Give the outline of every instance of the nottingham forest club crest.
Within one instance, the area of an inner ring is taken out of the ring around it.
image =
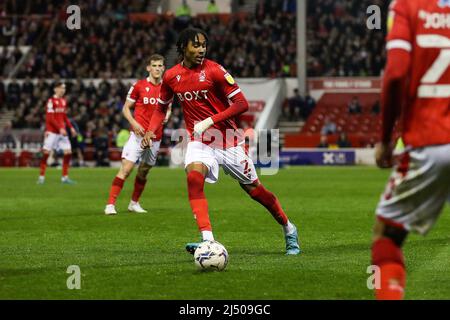
[[[439,0],[438,2],[438,6],[442,8],[446,7],[450,7],[450,0]]]
[[[206,79],[206,74],[204,70],[201,70],[199,77],[199,81],[202,82],[204,82]]]

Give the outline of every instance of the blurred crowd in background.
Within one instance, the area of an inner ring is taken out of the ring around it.
[[[181,27],[194,26],[206,30],[210,40],[208,57],[223,64],[234,77],[296,77],[296,0],[257,0],[254,12],[244,15],[232,15],[226,21],[215,15],[190,16],[189,0],[171,16],[161,15],[150,21],[128,19],[130,13],[148,12],[155,2],[151,0],[120,0],[116,1],[88,0],[80,2],[82,14],[82,29],[73,31],[66,27],[67,14],[64,9],[72,3],[64,0],[5,0],[0,3],[0,46],[12,46],[11,50],[0,50],[0,112],[11,109],[14,113],[12,125],[13,129],[30,128],[43,129],[45,122],[45,102],[52,94],[51,81],[67,78],[67,95],[70,119],[77,124],[83,143],[92,143],[97,136],[108,136],[110,143],[128,126],[121,113],[122,108],[130,82],[121,79],[146,77],[145,60],[153,53],[167,54],[174,50],[174,45]],[[372,4],[379,5],[384,13],[389,1],[381,0],[348,1],[344,0],[308,0],[307,27],[308,76],[380,76],[385,59],[383,47],[385,30],[369,30],[366,26],[366,8]],[[305,120],[316,103],[308,96],[299,97],[298,92],[288,98],[284,108],[284,117]],[[183,125],[179,107],[175,106],[172,118],[168,123],[163,145],[170,145],[170,131]],[[20,85],[14,80],[7,85],[1,80],[14,71],[14,78],[26,80]],[[84,85],[81,79],[103,79],[96,87],[92,82]],[[209,1],[208,12],[218,12],[214,1]],[[233,7],[245,5],[245,0],[233,0]],[[18,46],[31,46],[28,54],[20,50]],[[21,68],[13,69],[22,58]],[[107,79],[119,79],[110,84]],[[169,67],[177,61],[168,61]],[[30,80],[41,79],[36,84]]]
[[[132,21],[126,15],[132,12],[146,12],[153,1],[122,0],[112,2],[100,0],[83,1],[80,5],[83,16],[83,27],[76,31],[69,30],[65,25],[67,14],[59,4],[65,1],[35,1],[7,0],[3,7],[3,12],[16,12],[20,14],[45,14],[54,17],[51,21],[40,19],[9,18],[4,21],[1,32],[0,45],[33,45],[29,60],[15,73],[18,78],[32,77],[93,78],[107,77],[120,78],[136,77],[142,65],[142,59],[155,52],[165,55],[175,43],[178,29],[177,22],[178,16],[172,18],[162,15],[152,22]],[[182,13],[188,15],[185,26],[190,25],[200,27],[210,34],[210,57],[226,66],[236,77],[273,77],[296,76],[296,11],[295,0],[258,0],[254,12],[244,16],[233,14],[228,22],[215,17],[190,17],[189,11]],[[369,5],[379,5],[382,13],[387,11],[388,0],[365,0],[357,1],[335,0],[308,0],[307,30],[308,76],[379,76],[384,65],[385,55],[382,47],[385,33],[384,24],[382,30],[369,30],[366,26],[367,15],[366,10]],[[0,75],[7,76],[11,66],[22,57],[19,49],[12,52],[0,54]]]

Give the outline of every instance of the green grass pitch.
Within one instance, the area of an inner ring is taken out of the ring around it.
[[[261,181],[278,196],[289,217],[298,227],[303,253],[298,256],[285,256],[282,230],[266,210],[247,196],[235,181],[222,172],[218,184],[205,186],[215,238],[227,247],[230,255],[229,265],[224,272],[203,273],[196,271],[192,256],[184,251],[184,243],[198,240],[199,236],[187,199],[185,175],[181,169],[157,168],[150,172],[148,185],[141,200],[142,206],[150,211],[146,214],[133,214],[126,211],[132,188],[134,175],[127,181],[117,204],[118,216],[104,216],[103,211],[111,182],[117,169],[71,169],[71,177],[77,181],[77,185],[60,185],[60,170],[49,169],[46,185],[35,185],[38,173],[37,169],[0,169],[0,299],[372,299],[372,292],[366,288],[367,270],[370,260],[371,230],[374,219],[373,213],[389,172],[370,167],[298,167],[284,169],[274,176],[261,176]],[[410,236],[405,247],[408,274],[406,299],[450,299],[450,217],[448,205],[437,225],[427,237]],[[67,267],[76,264],[81,268],[81,290],[67,290]]]

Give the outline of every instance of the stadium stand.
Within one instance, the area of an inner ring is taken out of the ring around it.
[[[79,127],[82,138],[87,147],[84,151],[89,159],[94,152],[91,148],[99,131],[106,129],[110,148],[115,151],[115,139],[119,131],[127,126],[121,115],[121,110],[131,78],[143,77],[145,58],[156,51],[169,57],[168,66],[172,65],[177,57],[174,44],[177,35],[173,15],[155,13],[156,5],[161,1],[143,0],[123,0],[111,2],[91,0],[82,3],[83,28],[75,32],[67,29],[65,25],[66,14],[58,0],[45,1],[7,0],[0,5],[0,111],[3,119],[12,119],[14,130],[25,130],[25,134],[16,139],[21,144],[41,143],[41,135],[32,134],[24,129],[40,130],[44,122],[43,105],[51,94],[50,83],[57,79],[66,79],[68,83],[68,100],[72,119]],[[236,77],[296,77],[296,34],[295,1],[240,0],[233,6],[243,11],[237,14],[200,14],[190,20],[189,24],[206,30],[210,36],[209,57],[224,65]],[[308,76],[379,76],[385,59],[382,47],[385,30],[369,31],[361,21],[367,17],[360,15],[369,4],[377,4],[384,10],[388,2],[380,0],[351,2],[340,0],[310,0],[308,8]],[[279,125],[287,134],[285,146],[304,147],[316,146],[320,139],[320,131],[326,115],[337,123],[337,133],[346,132],[353,146],[371,146],[376,138],[375,133],[379,126],[377,113],[372,110],[378,99],[378,93],[358,95],[363,106],[362,115],[349,115],[346,109],[352,95],[322,96],[314,108],[299,110],[290,107],[292,102],[286,99]],[[251,101],[250,111],[240,118],[243,127],[253,126],[257,115],[264,107],[264,101]],[[173,119],[166,126],[163,146],[170,146],[170,133],[183,125],[181,112],[175,106]],[[329,137],[330,144],[334,143],[338,134]]]
[[[376,5],[380,7],[383,14],[387,13],[388,1],[376,0],[347,1],[343,0],[315,0],[308,2],[307,34],[308,40],[307,52],[308,56],[308,77],[323,76],[330,77],[341,76],[379,76],[385,63],[385,53],[383,49],[384,39],[386,32],[384,23],[381,30],[369,30],[366,26],[366,9],[371,5]],[[384,15],[380,21],[387,21]]]

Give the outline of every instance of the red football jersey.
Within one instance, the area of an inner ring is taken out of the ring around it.
[[[172,100],[175,94],[180,102],[182,108],[187,131],[193,140],[193,129],[195,124],[208,118],[225,110],[230,106],[229,99],[242,91],[232,77],[222,66],[215,62],[207,59],[204,59],[202,64],[190,69],[180,63],[165,72],[163,79],[160,95],[160,100],[164,105]],[[232,133],[236,134],[237,125],[234,119],[229,119],[215,124],[203,135],[203,143],[208,144],[214,141],[215,145],[229,147],[234,145],[242,139],[241,137],[236,139]],[[211,129],[216,129],[222,134],[223,140],[217,141],[212,136]],[[229,139],[226,140],[228,128]]]
[[[154,111],[158,104],[157,100],[160,92],[161,84],[156,85],[151,82],[149,78],[139,80],[131,86],[127,96],[127,100],[135,103],[134,109],[134,117],[139,124],[145,129],[147,128],[149,124]],[[161,140],[163,131],[161,126],[158,131],[155,133],[157,141]]]
[[[386,46],[387,50],[402,49],[408,51],[411,58],[406,95],[403,102],[401,118],[402,133],[405,144],[415,147],[450,143],[450,0],[398,0],[391,3],[388,21],[389,32]]]
[[[65,128],[67,126],[71,128],[73,127],[68,119],[67,114],[67,101],[63,98],[52,97],[47,100],[46,106],[46,131],[59,134],[61,128]]]

